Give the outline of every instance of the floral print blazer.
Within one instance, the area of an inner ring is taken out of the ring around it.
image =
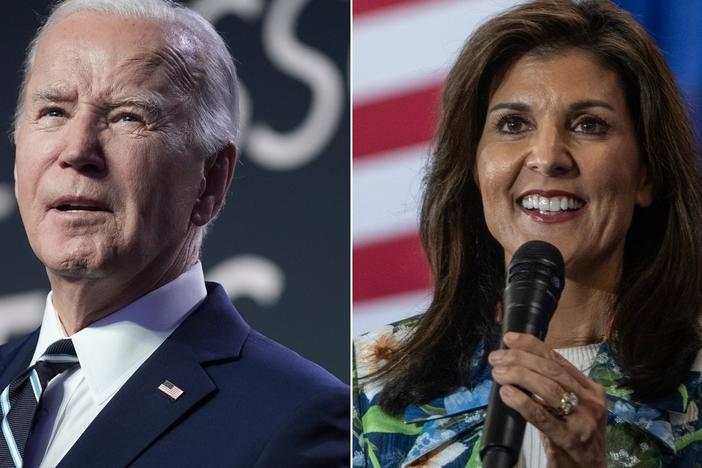
[[[387,415],[379,406],[379,395],[383,383],[363,381],[363,377],[378,369],[387,353],[397,347],[400,341],[412,333],[418,321],[415,316],[358,337],[354,343],[353,467],[480,467],[480,439],[492,382],[490,366],[484,358],[484,349],[477,353],[471,370],[478,378],[475,388],[460,388],[452,393],[423,404],[412,404],[406,407],[403,415]],[[599,348],[588,377],[606,387],[608,414],[607,439],[608,467],[702,467],[702,424],[698,412],[702,391],[700,375],[702,360],[699,356],[685,382],[661,401],[643,403],[632,400],[629,390],[618,386],[623,375],[609,354],[607,344],[603,343]]]

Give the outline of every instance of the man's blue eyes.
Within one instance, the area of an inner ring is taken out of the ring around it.
[[[117,122],[134,123],[143,122],[142,118],[134,114],[127,113],[125,114],[120,114],[110,120],[113,122]],[[40,115],[52,118],[61,118],[66,117],[66,113],[61,109],[56,108],[53,108],[42,111]]]
[[[139,117],[132,114],[123,114],[117,119],[121,121],[130,123],[135,122],[141,122],[142,118],[141,120]]]
[[[44,114],[50,117],[62,117],[65,115],[63,111],[59,109],[50,109]]]

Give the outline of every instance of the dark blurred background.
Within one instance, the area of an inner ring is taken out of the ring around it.
[[[200,0],[184,2],[210,20],[225,38],[236,60],[243,88],[243,129],[239,162],[226,207],[206,239],[202,261],[207,279],[222,283],[240,312],[253,327],[326,368],[347,383],[349,379],[350,262],[349,101],[348,85],[350,4],[348,0]],[[48,0],[30,0],[5,4],[0,19],[0,43],[3,67],[0,73],[0,116],[3,136],[0,145],[0,343],[38,326],[49,287],[43,267],[30,250],[22,227],[13,192],[14,147],[9,138],[25,50],[39,24],[48,15]]]

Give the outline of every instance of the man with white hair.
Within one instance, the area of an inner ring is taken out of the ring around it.
[[[238,123],[237,74],[224,42],[207,22],[191,10],[164,0],[67,0],[56,7],[30,46],[15,121],[15,189],[20,212],[32,249],[45,266],[51,287],[40,329],[0,348],[0,467],[152,466],[323,467],[348,465],[348,388],[322,369],[248,328],[219,285],[204,282],[199,256],[204,230],[219,212],[234,172]]]

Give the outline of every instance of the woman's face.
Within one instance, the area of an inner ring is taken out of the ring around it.
[[[485,124],[477,150],[476,173],[488,229],[505,250],[505,260],[509,260],[520,245],[529,240],[538,239],[550,242],[560,249],[566,262],[566,275],[572,279],[610,290],[615,287],[620,273],[625,238],[636,205],[646,207],[652,203],[652,193],[641,158],[633,124],[620,81],[616,73],[599,65],[588,52],[577,50],[570,50],[550,57],[524,56],[510,67],[490,100]]]

